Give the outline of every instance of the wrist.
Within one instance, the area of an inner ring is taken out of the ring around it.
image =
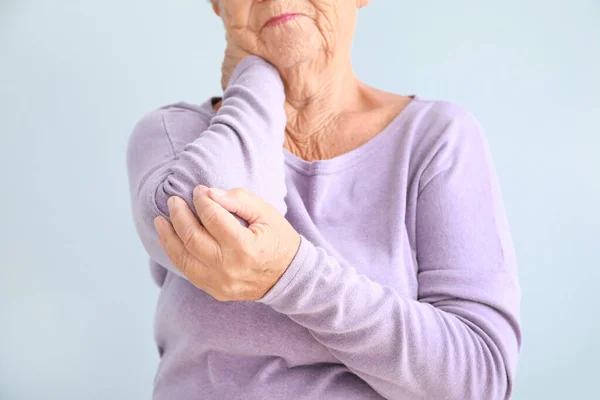
[[[275,87],[283,92],[283,85],[279,73],[275,67],[264,59],[254,55],[248,55],[239,62],[228,81],[226,87],[234,85],[241,85],[247,87],[257,88],[264,87]]]

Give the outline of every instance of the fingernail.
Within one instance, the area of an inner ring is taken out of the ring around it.
[[[175,200],[174,196],[169,198],[167,203],[169,210],[173,210],[171,209],[173,208],[175,204]]]
[[[226,191],[219,189],[215,188],[211,188],[210,191],[211,192],[213,196],[217,197],[221,197],[226,195],[227,193]]]

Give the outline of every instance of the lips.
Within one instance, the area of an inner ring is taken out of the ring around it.
[[[287,13],[276,16],[268,20],[264,27],[272,27],[287,23],[288,22],[301,16],[301,14],[293,13]]]

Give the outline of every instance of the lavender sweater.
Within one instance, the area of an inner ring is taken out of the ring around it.
[[[282,149],[285,121],[283,86],[276,69],[254,55],[243,60],[235,71],[218,112],[213,111],[210,99],[201,105],[175,104],[152,112],[138,123],[129,141],[127,161],[135,226],[149,255],[153,278],[160,287],[154,331],[161,361],[155,378],[154,399],[440,399],[502,399],[510,397],[521,339],[519,323],[519,291],[514,251],[490,154],[476,119],[454,104],[415,98],[383,131],[360,148],[330,160],[307,162]],[[191,204],[192,189],[199,184],[226,189],[243,186],[277,207],[303,236],[299,252],[279,282],[259,302],[218,302],[183,278],[159,247],[152,220],[158,215],[168,216],[166,200],[176,194]]]

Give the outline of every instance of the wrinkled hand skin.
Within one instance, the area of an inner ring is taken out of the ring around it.
[[[156,217],[155,226],[159,235],[159,242],[173,264],[193,284],[219,301],[255,301],[260,299],[276,284],[292,262],[300,245],[300,236],[287,220],[273,207],[250,192],[242,188],[224,191],[198,186],[194,191],[193,203],[202,225],[182,198],[174,197],[170,198],[168,203],[171,223],[163,217]],[[243,226],[232,214],[233,213],[248,222],[248,227]]]
[[[226,39],[227,44],[224,57],[222,64],[222,73],[221,84],[224,91],[227,87],[231,77],[237,66],[244,58],[250,54],[236,45],[235,41],[231,40],[227,34]]]

